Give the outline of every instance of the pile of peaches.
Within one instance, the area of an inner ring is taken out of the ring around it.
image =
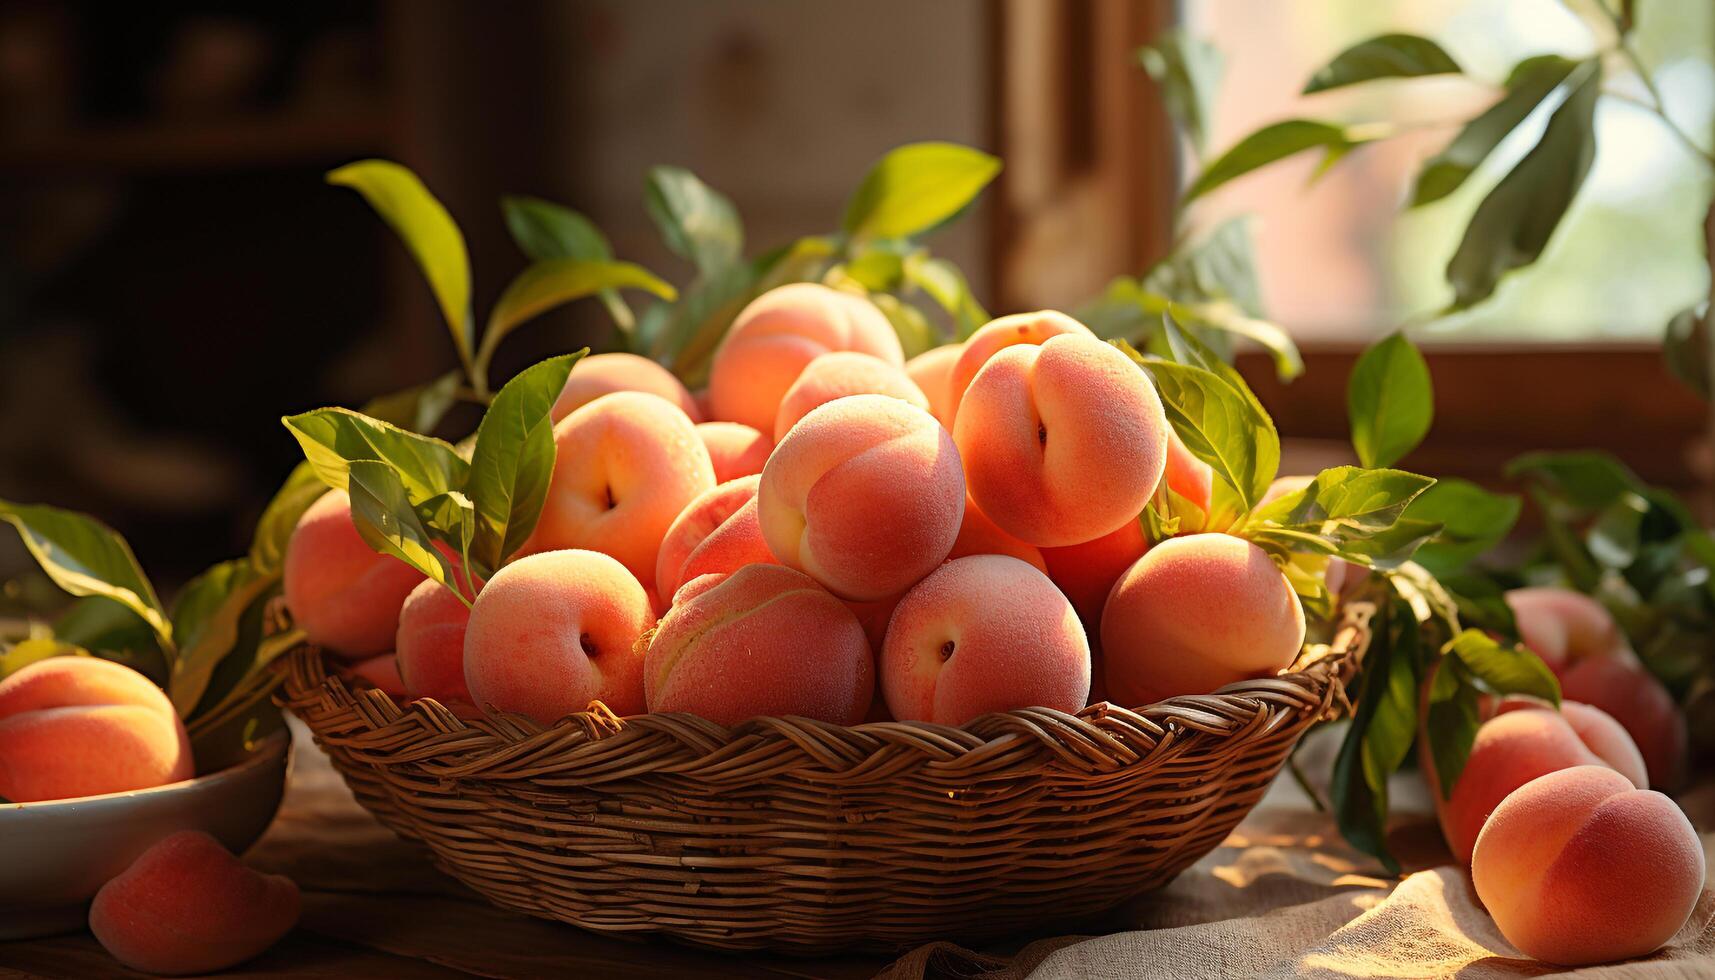
[[[716,354],[707,391],[694,395],[663,367],[631,354],[600,354],[577,363],[553,408],[556,460],[539,521],[522,550],[484,583],[456,575],[446,586],[368,548],[354,526],[345,494],[331,492],[304,514],[288,545],[283,589],[295,622],[312,642],[359,662],[353,669],[410,698],[431,697],[457,710],[514,712],[548,725],[599,700],[617,715],[684,711],[730,726],[756,716],[800,716],[843,725],[888,719],[961,725],[984,713],[1036,706],[1076,712],[1096,697],[1134,706],[1278,672],[1295,660],[1305,639],[1305,614],[1287,578],[1263,550],[1231,534],[1190,534],[1148,548],[1139,514],[1165,488],[1207,510],[1213,473],[1177,440],[1148,376],[1126,355],[1063,314],[1043,312],[997,318],[967,340],[905,360],[890,321],[864,296],[801,282],[765,292],[740,313]]]

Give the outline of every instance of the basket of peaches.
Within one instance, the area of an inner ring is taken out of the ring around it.
[[[1269,786],[1307,727],[1338,715],[1367,640],[1370,603],[1338,600],[1373,568],[1395,568],[1440,527],[1400,515],[1434,481],[1392,468],[1349,466],[1278,482],[1279,438],[1260,402],[1199,330],[1158,314],[1147,355],[1055,311],[988,318],[951,268],[920,250],[860,244],[903,241],[959,211],[901,198],[888,166],[940,167],[943,189],[975,152],[928,143],[894,152],[856,193],[843,230],[745,262],[715,229],[728,204],[680,171],[651,174],[650,213],[700,273],[683,294],[607,252],[581,217],[538,201],[508,201],[508,225],[535,263],[506,290],[476,343],[461,245],[450,261],[425,261],[437,242],[461,241],[451,219],[406,170],[376,161],[338,171],[413,245],[452,331],[463,368],[453,382],[486,409],[474,433],[456,445],[348,409],[318,409],[283,420],[306,454],[300,479],[328,488],[298,519],[285,552],[283,626],[303,642],[284,658],[280,701],[306,723],[364,805],[400,835],[422,842],[440,867],[499,905],[611,935],[659,934],[718,948],[896,948],[936,938],[977,939],[1107,908],[1168,881],[1219,843]],[[598,296],[613,315],[622,351],[552,357],[485,391],[493,345],[524,317],[578,296]],[[948,303],[957,342],[927,345],[891,289],[902,275]],[[636,317],[621,289],[663,297]]]

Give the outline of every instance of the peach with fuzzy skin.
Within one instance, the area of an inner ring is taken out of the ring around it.
[[[978,555],[950,561],[923,580],[900,601],[889,626],[880,665],[883,692],[893,718],[959,726],[985,713],[1037,706],[1075,712],[1085,705],[1090,689],[1090,651],[1084,630],[1069,602],[1043,573],[1022,561],[1001,555]]]
[[[355,660],[378,655],[391,649],[401,608],[407,595],[425,578],[422,573],[396,558],[375,552],[364,542],[351,516],[349,495],[342,490],[330,490],[309,507],[300,518],[288,542],[283,565],[284,598],[296,626],[304,631],[308,641]]]
[[[766,435],[741,423],[716,421],[698,424],[695,429],[710,457],[717,483],[724,483],[745,476],[759,474],[773,448],[773,443]]]
[[[784,395],[777,414],[773,431],[776,442],[781,441],[794,424],[815,408],[839,398],[861,394],[885,395],[902,400],[928,411],[931,402],[901,368],[869,355],[850,351],[838,351],[818,356],[807,365]]]
[[[793,283],[773,289],[751,302],[739,313],[715,354],[711,369],[709,399],[714,418],[742,423],[764,432],[772,432],[783,397],[804,368],[817,356],[833,351],[853,351],[869,354],[897,367],[905,363],[898,337],[884,315],[867,298],[813,283]]]
[[[1164,472],[1168,424],[1153,386],[1135,364],[1113,347],[1086,335],[1053,336],[1040,346],[1020,345],[1003,348],[983,367],[961,400],[954,432],[972,497],[993,522],[1017,537],[1043,548],[1084,543],[1111,531],[1142,513]]]
[[[1214,474],[1211,466],[1199,459],[1187,448],[1170,424],[1167,430],[1167,444],[1164,469],[1162,479],[1170,490],[1195,505],[1206,515],[1211,511]]]
[[[688,417],[659,398],[635,392],[621,392],[603,396],[579,408],[555,426],[556,460],[544,508],[536,528],[522,550],[527,553],[567,549],[590,549],[616,557],[646,589],[653,587],[659,546],[671,523],[694,498],[715,486],[713,463]]]
[[[1480,725],[1466,762],[1450,794],[1434,793],[1442,831],[1455,858],[1467,864],[1482,826],[1507,795],[1538,776],[1575,766],[1600,765],[1619,770],[1628,783],[1646,789],[1647,780],[1636,750],[1616,724],[1595,709],[1568,705],[1565,716],[1549,707],[1510,707]],[[1580,733],[1580,728],[1590,736],[1588,742]]]
[[[389,653],[352,663],[349,667],[349,673],[393,698],[400,699],[409,697],[399,669],[397,654]]]
[[[1579,766],[1556,771],[1526,783],[1499,804],[1479,835],[1472,858],[1472,879],[1478,895],[1505,937],[1528,956],[1567,967],[1645,956],[1669,942],[1691,916],[1705,883],[1705,855],[1698,836],[1683,812],[1665,794],[1637,789],[1621,775],[1601,766]]]
[[[966,499],[959,454],[950,435],[925,410],[885,395],[857,395],[836,400],[811,411],[778,445],[763,471],[757,501],[763,534],[771,552],[783,564],[806,573],[841,598],[864,602],[902,593],[944,561],[957,537]]]
[[[893,613],[904,596],[902,593],[866,602],[841,600],[857,619],[864,632],[872,651],[879,657]],[[873,707],[869,720],[877,720],[874,716],[875,712]],[[877,702],[881,700],[878,693]]]
[[[550,411],[551,418],[557,423],[580,407],[604,395],[622,391],[633,391],[655,395],[680,409],[694,422],[701,422],[703,415],[691,394],[670,370],[651,360],[632,353],[616,352],[586,356],[576,363]]]
[[[1094,338],[1088,327],[1059,311],[1045,310],[1000,317],[979,328],[963,344],[958,359],[949,371],[947,385],[951,416],[955,422],[965,394],[978,373],[999,351],[1009,347],[1023,345],[1040,346],[1053,337],[1071,334]]]
[[[232,967],[265,951],[292,929],[300,916],[299,888],[285,876],[261,874],[245,866],[212,837],[200,831],[182,831],[161,839],[96,894],[89,913],[89,927],[103,947],[121,963],[134,970],[163,975],[206,974]]]
[[[477,596],[465,634],[464,657],[465,682],[477,708],[520,713],[546,726],[599,700],[620,716],[644,711],[642,654],[636,640],[656,622],[648,594],[619,561],[597,551],[571,550],[539,553],[513,561],[498,571]]]
[[[963,352],[965,346],[961,343],[933,348],[908,360],[905,365],[905,372],[928,399],[931,412],[944,427],[952,430],[955,414],[954,409],[956,404],[951,389],[952,370]]]
[[[1629,648],[1611,615],[1597,600],[1573,590],[1555,587],[1527,587],[1508,591],[1504,598],[1513,613],[1522,643],[1533,651],[1552,669],[1561,674],[1572,661],[1588,657],[1629,654]]]
[[[1302,649],[1306,628],[1302,606],[1283,574],[1266,553],[1249,541],[1223,534],[1207,533],[1172,538],[1154,546],[1120,576],[1108,597],[1101,620],[1101,642],[1109,699],[1132,708],[1176,695],[1208,693],[1224,685],[1247,678],[1270,676],[1292,664]]]
[[[19,804],[144,789],[188,779],[194,775],[194,761],[186,732],[167,696],[147,678],[129,667],[93,657],[63,656],[37,661],[0,681],[0,797]]]
[[[446,706],[474,705],[464,674],[464,641],[471,610],[450,587],[426,579],[408,597],[401,612],[395,647],[399,674],[406,694],[410,699],[431,698]]]
[[[1115,581],[1149,549],[1140,520],[1128,520],[1112,531],[1093,540],[1070,546],[1041,549],[1047,573],[1072,603],[1084,624],[1098,631],[1103,609]]]
[[[730,727],[755,716],[796,715],[844,725],[859,724],[868,712],[875,685],[873,659],[861,625],[843,604],[802,573],[778,565],[747,565],[730,574],[702,576],[686,584],[651,640],[645,662],[647,702],[651,712],[689,712]]]
[[[1024,561],[1046,574],[1048,570],[1041,550],[1007,533],[986,516],[967,495],[964,514],[957,537],[948,556],[949,560],[976,555],[1005,555]]]
[[[1684,716],[1666,687],[1629,653],[1625,656],[1601,656],[1575,660],[1561,675],[1563,696],[1600,708],[1622,725],[1636,744],[1647,767],[1651,786],[1668,791],[1678,790],[1685,778],[1689,751],[1689,734]]]
[[[735,571],[748,563],[776,563],[762,536],[755,503],[760,476],[748,476],[718,486],[698,497],[675,520],[662,542],[656,573],[657,588],[668,603],[683,584],[700,575]]]

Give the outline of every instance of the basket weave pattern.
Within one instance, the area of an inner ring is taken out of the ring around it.
[[[709,947],[815,952],[849,948],[896,949],[934,939],[978,940],[1106,909],[1166,882],[1214,848],[1260,798],[1306,727],[1346,708],[1344,689],[1368,639],[1368,608],[1353,606],[1331,645],[1310,647],[1287,674],[1129,710],[1098,704],[1073,715],[1042,708],[986,715],[962,729],[899,721],[843,727],[797,718],[761,718],[730,730],[691,715],[655,714],[619,719],[598,704],[547,729],[513,715],[467,722],[431,700],[402,707],[377,690],[357,690],[328,672],[319,649],[300,647],[287,656],[280,702],[304,720],[362,804],[396,833],[426,845],[439,867],[501,906],[608,934],[660,933]]]

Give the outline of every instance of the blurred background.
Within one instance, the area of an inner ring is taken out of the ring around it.
[[[455,362],[426,286],[395,238],[355,193],[323,184],[327,169],[376,155],[410,165],[457,217],[469,242],[480,310],[525,263],[500,220],[501,194],[531,194],[578,208],[605,229],[618,256],[674,276],[687,270],[661,244],[642,207],[643,171],[654,164],[683,165],[737,202],[753,252],[836,226],[846,197],[872,161],[901,142],[943,138],[997,152],[1007,168],[977,209],[935,240],[992,312],[1080,305],[1118,274],[1137,274],[1172,247],[1177,192],[1194,170],[1135,51],[1176,25],[1217,46],[1226,67],[1207,142],[1216,152],[1265,123],[1306,113],[1349,121],[1407,119],[1410,135],[1362,150],[1311,185],[1315,159],[1293,160],[1222,187],[1190,213],[1192,228],[1251,213],[1265,306],[1304,348],[1307,373],[1282,385],[1259,353],[1240,361],[1288,439],[1286,471],[1304,471],[1344,459],[1346,371],[1363,345],[1404,324],[1427,350],[1437,389],[1436,429],[1405,466],[1492,483],[1507,460],[1528,449],[1591,447],[1615,451],[1645,477],[1709,502],[1708,407],[1663,368],[1658,342],[1667,319],[1711,291],[1703,217],[1710,203],[1709,173],[1654,115],[1620,98],[1603,98],[1596,115],[1600,149],[1590,177],[1540,263],[1506,279],[1493,301],[1457,317],[1431,317],[1450,297],[1442,272],[1479,200],[1534,142],[1545,119],[1526,121],[1457,192],[1429,207],[1400,211],[1415,174],[1523,56],[1588,56],[1595,41],[1575,10],[1559,0],[1317,0],[1265,4],[1242,0],[876,0],[843,4],[769,0],[568,0],[110,4],[0,0],[0,497],[91,511],[123,532],[164,587],[244,548],[256,515],[300,454],[278,417],[324,404],[353,404],[430,378]],[[1636,41],[1673,118],[1687,133],[1715,134],[1715,4],[1647,3]],[[1349,44],[1388,29],[1437,39],[1472,75],[1298,96],[1306,76]],[[498,377],[544,354],[607,341],[600,307],[584,302],[533,321],[504,349]],[[0,534],[0,582],[28,564],[14,537]]]

